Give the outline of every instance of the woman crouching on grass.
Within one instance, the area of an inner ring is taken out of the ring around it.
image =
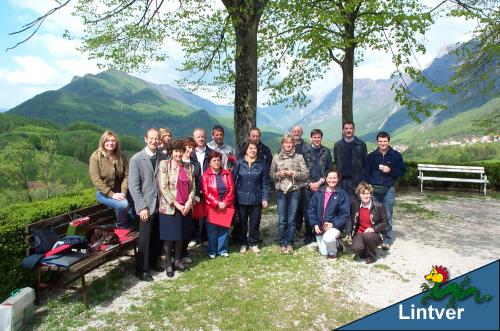
[[[209,258],[213,259],[218,255],[224,257],[228,257],[228,229],[231,224],[231,220],[234,213],[234,209],[233,205],[234,199],[234,187],[232,175],[230,170],[225,169],[221,166],[222,158],[222,154],[216,151],[210,151],[208,154],[209,167],[204,173],[202,177],[202,189],[206,204],[208,205],[209,211],[207,222],[208,252]],[[222,219],[226,219],[227,222],[221,222]],[[211,212],[216,210],[216,213]]]
[[[98,148],[91,156],[89,162],[89,174],[92,182],[96,189],[96,197],[97,201],[115,210],[116,214],[116,222],[115,226],[118,228],[128,228],[132,226],[132,217],[129,213],[129,203],[127,199],[128,183],[128,163],[126,157],[122,154],[120,146],[120,141],[114,132],[108,130],[104,132],[100,139]]]
[[[365,262],[368,264],[375,262],[377,259],[376,247],[381,244],[383,240],[382,233],[386,230],[387,224],[387,217],[386,210],[382,204],[376,200],[372,198],[373,187],[365,182],[361,182],[356,188],[355,193],[360,199],[353,199],[351,206],[351,216],[352,230],[351,234],[352,240],[352,250],[362,258],[366,258]]]
[[[308,218],[311,226],[314,230],[320,254],[330,259],[336,259],[339,251],[343,251],[343,246],[340,240],[340,235],[350,216],[350,203],[348,194],[342,188],[338,187],[340,176],[338,171],[332,170],[327,173],[326,181],[326,185],[319,188],[313,195],[310,201],[308,209]]]

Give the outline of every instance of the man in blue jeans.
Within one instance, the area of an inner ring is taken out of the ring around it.
[[[389,147],[390,135],[386,132],[381,131],[376,136],[378,148],[367,156],[365,168],[365,180],[374,187],[374,197],[383,204],[387,212],[388,222],[387,228],[382,247],[383,250],[388,250],[393,241],[393,231],[392,227],[393,209],[396,195],[394,186],[398,177],[404,176],[405,171],[405,167],[403,159],[400,153]]]

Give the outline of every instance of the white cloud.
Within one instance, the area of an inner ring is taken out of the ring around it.
[[[46,85],[54,83],[58,80],[59,74],[57,70],[42,59],[38,57],[30,56],[19,56],[13,58],[20,68],[21,69],[11,70],[0,68],[0,80],[4,80],[11,84],[32,85]]]
[[[81,42],[74,40],[70,40],[54,35],[48,34],[39,36],[40,40],[43,45],[54,58],[66,58],[70,57],[73,58],[78,57],[79,59],[82,55],[77,49],[81,44]]]
[[[82,57],[81,59],[57,60],[56,62],[57,68],[61,71],[63,75],[69,78],[76,75],[78,76],[82,76],[86,74],[97,74],[103,70],[97,67],[96,63],[90,61]]]
[[[9,0],[9,4],[13,7],[17,9],[27,9],[33,11],[37,14],[39,15],[44,14],[49,10],[58,4],[54,1],[43,1],[21,0]]]

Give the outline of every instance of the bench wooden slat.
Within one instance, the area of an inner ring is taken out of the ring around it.
[[[83,217],[105,211],[110,210],[109,207],[102,204],[98,204],[90,207],[80,209],[72,212],[46,219],[35,222],[28,225],[29,227],[33,227],[44,228],[65,222],[68,223],[72,220],[78,218],[77,214],[78,215]]]
[[[421,176],[417,177],[421,180],[432,181],[436,181],[455,182],[474,183],[488,183],[488,180],[477,179],[457,178],[436,177],[425,177],[427,176],[419,177]]]
[[[137,241],[140,234],[136,231],[129,234],[130,240],[111,249],[107,251],[97,251],[91,254],[87,257],[77,262],[69,267],[69,271],[73,272],[78,273],[82,272],[83,270],[92,268],[96,264],[101,264],[103,260],[107,259],[111,255],[115,254],[120,251],[127,247],[133,246]]]
[[[473,170],[484,171],[484,167],[480,166],[462,166],[444,165],[424,164],[418,164],[418,169],[427,170],[428,168],[445,169],[463,169],[473,171]]]

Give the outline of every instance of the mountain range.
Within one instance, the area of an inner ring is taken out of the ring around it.
[[[82,77],[74,77],[70,83],[55,91],[46,91],[9,110],[8,113],[48,120],[64,125],[83,121],[114,130],[118,133],[141,137],[146,128],[168,126],[176,137],[191,135],[193,127],[203,127],[208,130],[217,123],[226,127],[226,141],[233,142],[234,132],[232,128],[233,106],[219,105],[186,90],[168,85],[151,83],[111,68],[96,75],[88,74]],[[357,79],[354,81],[353,112],[358,136],[371,140],[380,129],[388,131],[408,142],[425,137],[434,137],[433,130],[441,130],[446,122],[454,119],[462,129],[452,131],[454,135],[464,135],[470,133],[471,124],[458,120],[462,116],[468,118],[481,119],[498,110],[500,83],[488,97],[477,93],[467,93],[465,97],[435,95],[424,87],[415,83],[409,84],[412,91],[421,98],[436,102],[445,102],[448,106],[447,110],[434,112],[431,117],[424,119],[422,124],[418,125],[409,118],[407,109],[399,107],[394,100],[394,94],[390,88],[395,81],[394,79]],[[341,126],[341,84],[323,95],[313,99],[309,106],[299,109],[288,109],[285,104],[267,107],[259,107],[257,114],[257,125],[266,132],[264,137],[270,140],[269,144],[273,147],[277,146],[281,134],[287,131],[295,124],[302,126],[307,134],[312,128],[321,128],[324,132],[326,141],[332,142],[340,138]],[[423,73],[437,82],[447,82],[452,74],[457,61],[453,53],[447,53],[434,60]]]

